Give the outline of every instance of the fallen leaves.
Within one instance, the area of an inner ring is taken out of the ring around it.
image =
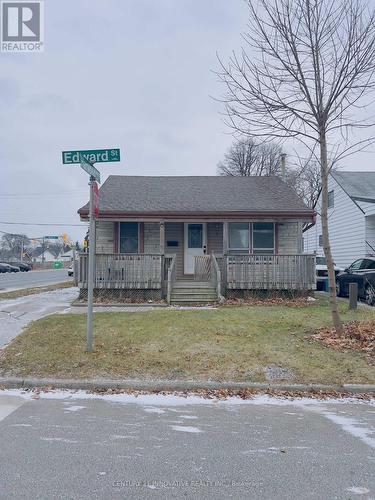
[[[355,350],[365,352],[368,356],[370,361],[375,362],[375,321],[354,321],[343,325],[344,331],[342,335],[337,334],[335,328],[322,328],[312,335],[312,338],[320,342],[324,345],[333,349],[340,350]]]

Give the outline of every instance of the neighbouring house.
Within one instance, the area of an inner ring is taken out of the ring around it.
[[[171,303],[202,302],[216,300],[222,296],[242,297],[253,290],[294,290],[304,292],[315,288],[315,256],[302,253],[302,227],[314,220],[315,212],[304,204],[287,184],[277,177],[210,177],[206,176],[188,177],[109,176],[100,189],[99,217],[96,222],[96,247],[94,287],[97,294],[102,290],[111,291],[112,296],[130,299],[155,300],[165,298]],[[87,288],[87,253],[80,255],[79,282],[81,289]],[[82,221],[87,221],[89,208],[87,204],[78,210]]]
[[[328,185],[328,206],[329,230],[332,254],[336,265],[342,268],[347,268],[354,260],[368,256],[375,256],[375,172],[336,171],[330,174]],[[319,197],[316,207],[318,216],[315,226],[308,226],[304,233],[304,251],[309,252],[315,252],[323,257],[323,246],[321,220],[319,215],[321,201]]]
[[[47,249],[45,249],[43,253],[43,247],[36,247],[31,253],[31,258],[32,262],[37,263],[48,262],[52,262],[56,261],[56,254],[51,251]]]

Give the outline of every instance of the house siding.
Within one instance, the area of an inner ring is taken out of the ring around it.
[[[99,253],[106,253],[106,254],[114,252],[114,222],[108,221],[100,221],[100,220],[96,222],[96,252]]]
[[[278,254],[295,254],[301,252],[300,243],[300,223],[296,222],[287,222],[283,223],[277,223],[277,248]]]
[[[148,253],[152,254],[156,253],[160,253],[160,223],[144,223],[144,253]]]
[[[219,254],[219,255],[223,254],[223,223],[207,223],[207,253],[210,254]]]
[[[334,190],[334,206],[328,209],[329,225],[329,230],[332,254],[335,262],[339,267],[346,268],[355,260],[365,255],[365,245],[366,227],[365,216],[358,206],[346,193],[335,180],[331,175],[328,184],[329,191]],[[317,255],[324,256],[323,247],[319,246],[319,237],[322,233],[321,223],[321,219],[318,215],[316,225],[304,233],[304,251],[310,253],[316,251]],[[316,208],[319,215],[320,212],[321,200],[319,199]]]
[[[176,269],[177,277],[181,277],[183,275],[184,259],[184,223],[179,223],[169,222],[165,224],[165,253],[171,255],[176,254]],[[168,247],[167,242],[170,241],[178,241],[178,246]]]

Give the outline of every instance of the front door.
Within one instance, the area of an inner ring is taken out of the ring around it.
[[[184,274],[194,274],[194,256],[203,256],[206,252],[206,223],[184,223]]]

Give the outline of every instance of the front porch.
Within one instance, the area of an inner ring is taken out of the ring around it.
[[[166,299],[168,303],[188,302],[189,297],[194,302],[215,302],[223,296],[235,296],[249,290],[280,291],[290,291],[303,292],[315,289],[315,255],[302,254],[294,255],[208,255],[194,256],[194,273],[187,278],[177,277],[177,256],[156,254],[118,254],[96,254],[95,261],[94,288],[98,291],[111,290],[113,294],[124,298],[150,300]],[[81,289],[87,288],[88,257],[86,253],[81,253],[79,264],[79,285]]]

